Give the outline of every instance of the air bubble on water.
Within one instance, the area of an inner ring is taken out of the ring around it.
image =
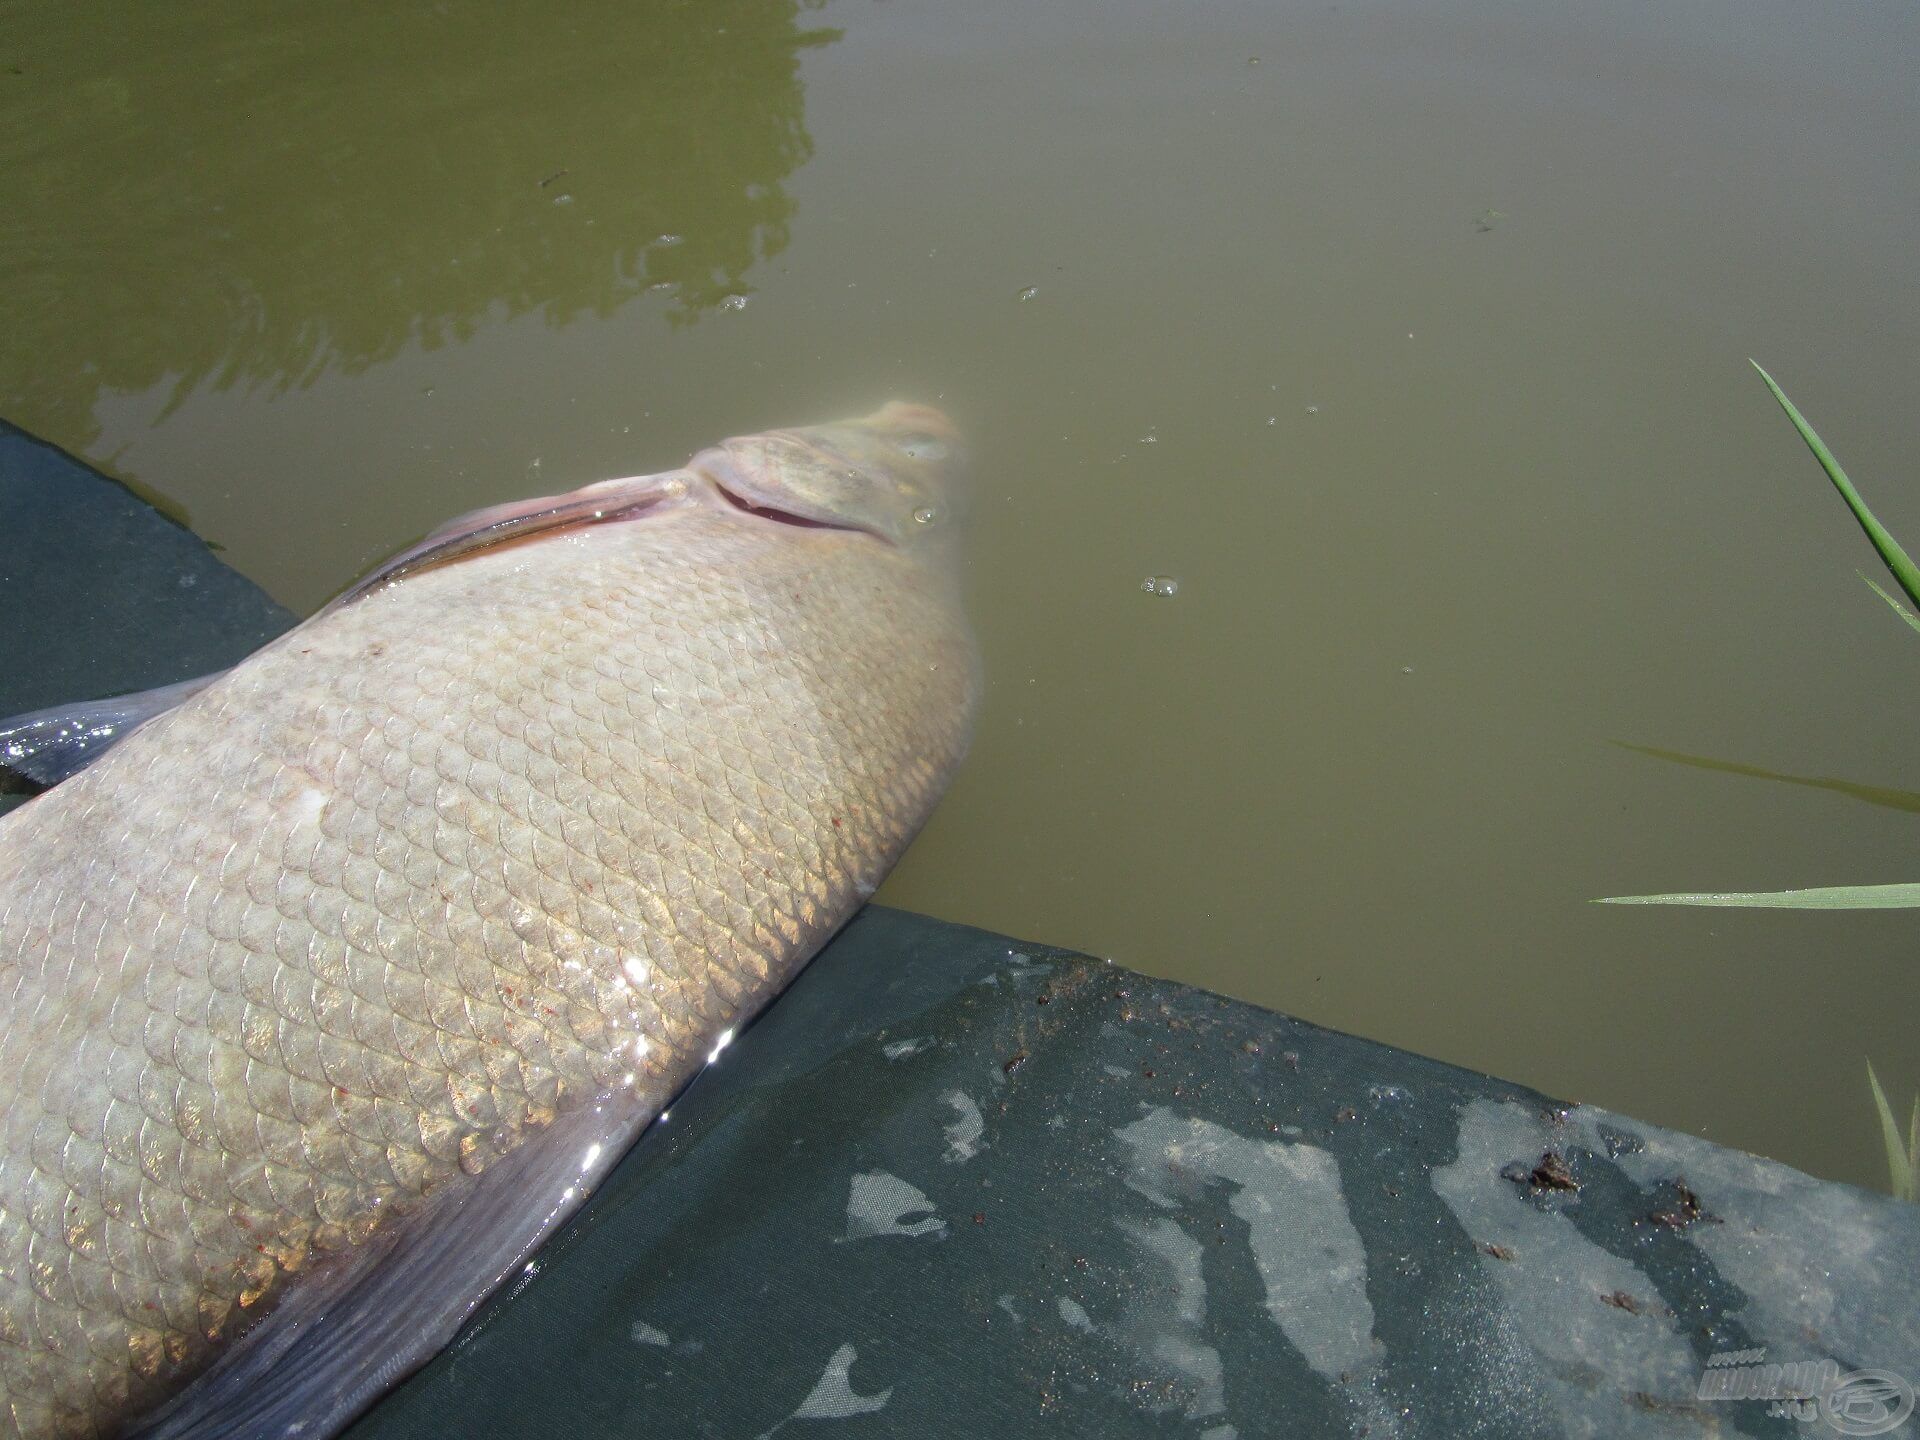
[[[655,244],[662,247],[671,247],[683,243],[683,237],[677,234],[663,233],[656,238]]]
[[[1174,577],[1162,575],[1150,575],[1143,580],[1141,588],[1145,593],[1165,597],[1170,597],[1178,593],[1179,583]]]
[[[1029,285],[1017,292],[1016,299],[1023,302],[1032,300],[1039,292],[1039,287],[1035,285]]]
[[[937,517],[936,511],[930,507],[921,507],[913,512],[913,518],[916,523],[923,525],[932,525]]]
[[[744,310],[748,303],[748,296],[740,294],[732,294],[723,298],[720,302],[720,308],[736,311]]]
[[[1320,412],[1320,407],[1316,404],[1311,404],[1306,407],[1306,414],[1315,415]]]

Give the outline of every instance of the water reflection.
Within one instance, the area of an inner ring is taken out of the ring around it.
[[[1838,778],[1799,775],[1771,770],[1749,764],[1626,742],[1611,742],[1623,749],[1673,763],[1735,775],[1833,792],[1868,804],[1920,814],[1920,793],[1887,787],[1867,785]]]
[[[0,199],[11,219],[0,235],[0,270],[12,331],[0,349],[0,414],[76,448],[96,437],[95,396],[168,384],[177,398],[199,384],[299,386],[330,367],[359,371],[413,341],[430,348],[465,338],[487,317],[538,311],[556,326],[657,289],[677,324],[745,293],[748,268],[785,248],[795,207],[782,183],[809,155],[798,51],[838,39],[838,30],[801,27],[798,0],[699,0],[550,7],[444,2],[348,9],[200,1],[119,10],[111,24],[55,26],[15,17],[0,68]]]

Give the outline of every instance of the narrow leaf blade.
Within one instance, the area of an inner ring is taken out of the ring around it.
[[[1917,631],[1920,631],[1920,617],[1917,617],[1884,588],[1872,579],[1864,575],[1860,576],[1870,588],[1885,601],[1906,624]]]
[[[1904,1193],[1900,1197],[1910,1201],[1920,1201],[1920,1095],[1916,1095],[1910,1121],[1906,1155],[1907,1167],[1907,1176]]]
[[[1890,1173],[1891,1192],[1898,1198],[1912,1200],[1914,1196],[1912,1185],[1913,1158],[1903,1144],[1899,1124],[1869,1059],[1866,1065],[1873,1099],[1881,1124]],[[1920,1115],[1920,1100],[1916,1100],[1916,1112]]]
[[[1872,513],[1822,440],[1764,368],[1750,360],[1852,512],[1855,518],[1898,583],[1915,606],[1920,606],[1920,571],[1901,546]]]
[[[1920,883],[1898,883],[1881,885],[1822,887],[1766,892],[1706,892],[1604,897],[1595,903],[1620,904],[1835,910],[1891,909],[1920,908]]]

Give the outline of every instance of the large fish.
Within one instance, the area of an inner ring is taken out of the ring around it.
[[[732,439],[672,471],[477,513],[438,531],[323,613],[147,722],[0,826],[0,1435],[327,1436],[444,1344],[471,1309],[565,1217],[659,1111],[874,890],[942,793],[967,743],[977,667],[953,572],[952,429],[935,410],[892,404],[866,420]],[[16,769],[77,764],[143,712],[138,705],[42,716],[0,734]]]

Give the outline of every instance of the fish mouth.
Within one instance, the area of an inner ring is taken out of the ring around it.
[[[794,509],[785,504],[772,504],[723,445],[697,453],[688,463],[689,470],[707,480],[720,497],[734,509],[761,519],[798,528],[835,531],[866,535],[890,544],[893,539],[880,531],[823,511]],[[817,449],[792,437],[780,436],[783,443]]]

